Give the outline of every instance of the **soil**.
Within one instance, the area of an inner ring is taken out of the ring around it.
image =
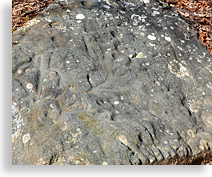
[[[175,157],[168,160],[159,162],[156,162],[152,165],[212,165],[212,151],[210,150],[206,150],[194,156],[190,157],[182,156],[184,157]]]
[[[192,22],[194,26],[198,32],[198,37],[201,42],[205,45],[212,55],[212,0],[162,0],[167,3],[171,6],[184,18],[190,22]],[[43,10],[47,7],[49,3],[50,3],[56,0],[12,0],[12,32],[16,31],[16,30],[24,25],[28,21],[35,17]],[[173,165],[171,164],[178,165],[212,165],[212,150],[207,150],[193,157],[184,157],[178,158],[180,157],[173,158],[169,160],[160,162],[154,165]]]

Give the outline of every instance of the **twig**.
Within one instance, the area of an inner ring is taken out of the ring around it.
[[[39,9],[35,9],[28,11],[20,16],[25,17],[27,15],[32,14],[38,10]]]

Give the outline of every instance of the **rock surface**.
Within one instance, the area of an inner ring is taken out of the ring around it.
[[[162,4],[154,1],[130,0],[88,0],[84,1],[76,0],[65,0],[52,3],[39,15],[13,34],[13,41],[19,41],[13,44],[12,70],[13,74],[12,97],[13,105],[12,130],[13,164],[26,164],[35,165],[56,164],[105,165],[152,164],[178,157],[193,156],[212,148],[212,63],[210,54],[197,38],[192,26],[179,17],[175,11],[163,9]]]

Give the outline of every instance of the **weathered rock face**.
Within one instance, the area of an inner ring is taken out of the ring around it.
[[[212,147],[212,63],[210,54],[195,36],[195,32],[189,24],[179,17],[177,13],[171,10],[166,10],[156,2],[145,3],[141,0],[108,0],[104,1],[92,0],[83,1],[77,0],[67,0],[59,2],[52,3],[42,13],[13,35],[13,40],[19,43],[13,46],[13,90],[12,94],[13,108],[12,128],[13,154],[12,164],[109,164],[151,164],[157,161],[165,160],[178,156],[192,156]]]

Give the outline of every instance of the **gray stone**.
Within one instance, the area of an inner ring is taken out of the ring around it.
[[[191,156],[212,148],[212,63],[210,54],[197,38],[193,27],[172,10],[164,8],[164,4],[151,0],[149,4],[139,0],[89,0],[85,1],[75,0],[66,0],[52,3],[41,13],[13,34],[13,40],[19,43],[13,45],[13,91],[12,95],[13,107],[12,164],[46,165],[71,164],[108,165],[151,164],[157,161],[167,160],[174,157]]]

